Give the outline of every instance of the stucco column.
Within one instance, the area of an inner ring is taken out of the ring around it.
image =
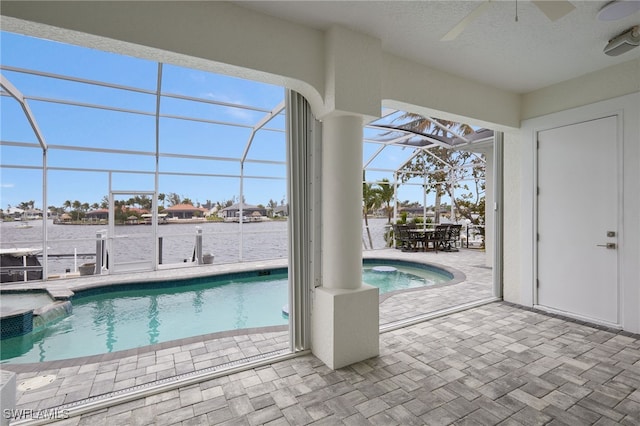
[[[323,120],[322,213],[323,269],[323,287],[338,289],[358,289],[362,284],[362,179],[363,125],[361,117],[353,115],[343,115]]]
[[[315,289],[312,313],[312,352],[331,368],[339,368],[379,355],[379,302],[378,289],[362,283],[362,149],[363,128],[362,117],[357,115],[337,115],[326,117],[323,121],[322,158],[322,286]]]

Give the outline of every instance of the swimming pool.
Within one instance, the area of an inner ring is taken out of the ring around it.
[[[73,314],[27,335],[3,340],[0,346],[2,363],[26,363],[48,361],[101,354],[155,344],[188,337],[223,331],[288,324],[288,318],[282,314],[282,308],[288,301],[287,268],[194,279],[186,281],[131,284],[96,288],[77,292],[72,301]],[[382,261],[368,262],[363,265],[363,281],[380,289],[380,294],[445,283],[453,278],[450,273],[427,265]],[[392,266],[396,271],[374,271],[374,266]]]

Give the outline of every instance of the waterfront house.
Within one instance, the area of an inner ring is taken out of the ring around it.
[[[248,204],[243,203],[241,207],[240,203],[236,203],[232,205],[221,210],[221,217],[228,219],[236,218],[240,216],[240,209],[242,206],[242,217],[252,217],[266,216],[266,208]],[[258,216],[255,215],[257,212]]]
[[[85,216],[85,220],[94,222],[97,221],[104,221],[108,220],[109,209],[97,209],[90,211],[86,212]]]
[[[196,207],[190,204],[176,204],[176,205],[163,209],[163,213],[166,213],[168,219],[184,219],[203,218],[206,214],[209,211],[205,208]]]

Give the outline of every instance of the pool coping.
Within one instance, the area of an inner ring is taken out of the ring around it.
[[[271,326],[241,329],[217,332],[171,340],[155,344],[101,354],[70,358],[62,360],[45,361],[33,363],[0,364],[1,369],[12,371],[16,373],[21,373],[62,368],[94,363],[113,361],[166,349],[225,338],[245,335],[284,332],[288,331],[289,325],[280,325],[278,326]]]
[[[101,354],[32,363],[0,363],[0,368],[18,373],[23,373],[77,366],[92,363],[112,361],[161,350],[230,337],[257,334],[285,332],[289,330],[289,325],[279,325],[231,330],[181,338],[155,344]],[[223,276],[246,272],[279,269],[288,267],[288,259],[276,259],[271,261],[247,262],[222,265],[213,265],[218,267],[214,273],[210,264],[198,269],[197,273],[190,269],[190,273],[179,276],[166,276],[152,279],[139,276],[148,274],[136,274],[135,280],[130,279],[131,274],[99,276],[88,283],[84,280],[92,280],[86,277],[79,285],[67,287],[68,291],[80,291],[107,286],[142,283],[152,281],[164,281],[181,280],[211,276]],[[443,283],[420,287],[399,290],[379,295],[379,304],[392,297],[401,294],[455,285],[466,281],[466,276],[463,272],[454,268],[433,262],[422,262],[402,258],[400,254],[381,257],[370,253],[363,255],[363,262],[370,263],[377,260],[383,262],[394,262],[416,267],[429,266],[443,270],[452,275],[452,280]],[[48,281],[29,289],[19,288],[9,290],[23,292],[49,290],[45,287]],[[116,280],[108,280],[109,277],[116,277]],[[77,280],[72,278],[67,280],[72,282]],[[61,284],[56,281],[56,288]],[[154,271],[164,273],[166,270]]]

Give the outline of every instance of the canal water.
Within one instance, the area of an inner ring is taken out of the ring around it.
[[[212,222],[180,224],[167,224],[158,226],[158,236],[161,240],[162,252],[162,261],[164,265],[187,262],[193,260],[197,229],[202,230],[203,252],[214,255],[214,263],[231,263],[242,261],[287,258],[287,242],[288,222],[270,221],[248,223],[242,224],[242,238],[239,223]],[[49,257],[49,275],[63,274],[68,270],[74,273],[82,263],[95,262],[96,244],[96,233],[107,230],[107,225],[72,225],[54,224],[50,220],[47,226],[47,245]],[[116,227],[114,248],[117,243],[117,256],[132,261],[149,259],[153,244],[152,227],[147,225],[124,225]],[[24,227],[25,222],[0,222],[0,248],[42,248],[43,220],[28,221],[29,227]],[[384,232],[387,220],[382,218],[369,218],[369,227],[374,249],[385,248]],[[366,249],[370,248],[369,238],[363,224],[363,244]]]

